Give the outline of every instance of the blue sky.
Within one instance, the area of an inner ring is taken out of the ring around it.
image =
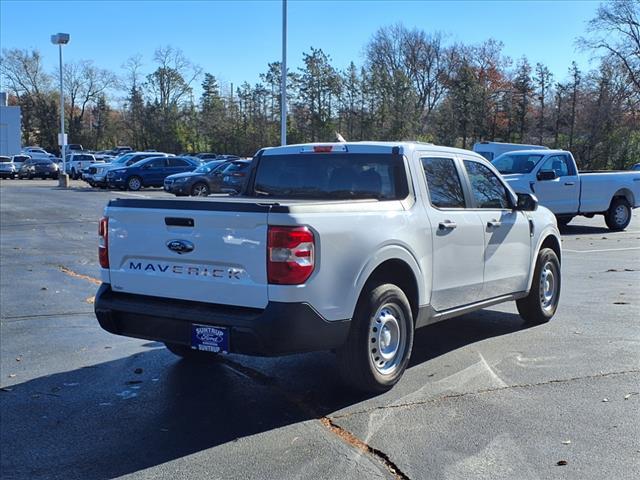
[[[71,42],[65,49],[65,60],[91,59],[98,65],[122,74],[121,65],[128,57],[138,53],[142,54],[146,72],[153,70],[152,55],[157,46],[171,45],[182,49],[188,58],[226,83],[256,82],[270,61],[279,60],[281,53],[281,4],[280,0],[196,1],[149,0],[145,1],[31,1],[0,0],[0,44],[2,48],[38,48],[44,55],[46,64],[52,71],[57,63],[57,53],[49,38],[52,33],[67,32],[71,34]],[[583,69],[589,67],[589,54],[577,50],[576,38],[584,33],[587,21],[593,17],[598,5],[596,1],[363,1],[317,1],[289,0],[288,17],[289,26],[288,59],[290,68],[300,67],[302,54],[312,46],[321,48],[332,57],[334,66],[345,68],[351,60],[361,65],[363,59],[363,48],[375,30],[382,26],[400,22],[409,27],[418,27],[428,32],[439,30],[446,34],[449,42],[477,43],[492,37],[505,43],[504,52],[514,59],[526,54],[532,64],[543,61],[559,79],[563,79],[571,61],[575,59]]]

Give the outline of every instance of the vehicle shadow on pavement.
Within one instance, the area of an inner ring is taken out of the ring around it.
[[[613,232],[606,227],[600,227],[580,225],[573,225],[568,225],[559,227],[560,235],[576,235],[580,234],[584,235],[595,234],[614,234],[618,232]]]
[[[338,379],[333,356],[327,353],[316,353],[273,359],[257,359],[233,355],[202,364],[193,364],[177,359],[157,342],[143,344],[148,350],[115,360],[27,381],[0,392],[0,457],[3,478],[107,479],[139,471],[219,446],[217,450],[209,453],[212,460],[238,454],[242,439],[308,420],[315,420],[347,407],[356,406],[370,398],[350,391]],[[427,361],[463,346],[523,329],[524,325],[516,314],[491,311],[483,311],[423,328],[417,332],[410,369],[418,368]]]

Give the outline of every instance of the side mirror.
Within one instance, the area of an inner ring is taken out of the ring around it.
[[[535,211],[538,206],[538,202],[537,198],[533,195],[528,193],[517,193],[517,201],[516,210],[525,211]]]
[[[558,176],[554,170],[540,170],[537,175],[537,179],[541,181],[555,180]]]

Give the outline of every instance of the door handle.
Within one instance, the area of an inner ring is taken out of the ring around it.
[[[575,182],[565,182],[564,185],[567,186],[571,186],[575,185]]]
[[[492,220],[492,221],[487,222],[487,227],[492,228],[496,228],[500,227],[502,223],[500,221],[496,220]]]
[[[447,221],[440,222],[439,225],[439,230],[447,230],[454,229],[458,226],[457,225],[456,223],[452,221],[446,220]]]

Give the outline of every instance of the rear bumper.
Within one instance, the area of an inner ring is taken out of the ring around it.
[[[102,328],[111,333],[138,338],[189,345],[191,337],[190,325],[194,323],[230,328],[230,350],[234,353],[271,356],[332,349],[341,346],[347,338],[350,321],[327,321],[307,303],[270,302],[264,310],[187,301],[113,292],[109,284],[102,284],[97,293],[95,303],[95,314]]]

